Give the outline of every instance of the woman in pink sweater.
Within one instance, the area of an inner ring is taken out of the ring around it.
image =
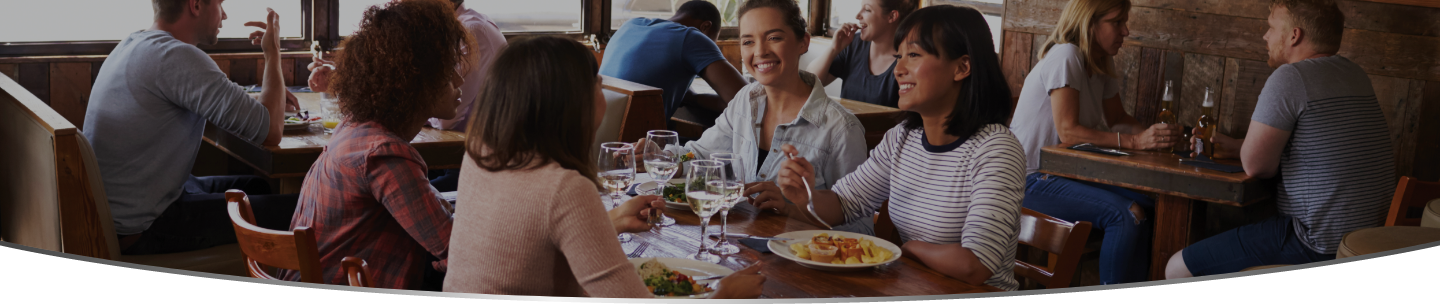
[[[617,297],[640,298],[652,297],[615,237],[617,233],[649,230],[645,214],[652,208],[663,208],[663,201],[655,196],[639,196],[608,212],[601,201],[591,144],[605,109],[596,60],[584,46],[572,40],[556,37],[540,37],[513,42],[497,59],[470,120],[467,154],[463,162],[444,291],[515,295]],[[713,296],[720,298],[753,298],[758,296],[764,279],[756,265],[727,277]]]

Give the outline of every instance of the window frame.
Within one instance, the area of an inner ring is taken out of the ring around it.
[[[319,42],[323,49],[334,49],[343,38],[338,32],[338,9],[340,0],[295,0],[301,2],[303,28],[301,37],[281,39],[281,51],[307,51],[311,42]],[[106,55],[118,44],[118,40],[104,41],[64,41],[0,43],[0,57],[53,56]],[[582,0],[581,30],[577,32],[507,32],[503,34],[508,39],[525,36],[548,35],[558,35],[583,40],[596,34],[607,36],[613,35],[611,16],[612,0]],[[830,0],[809,0],[808,30],[811,35],[829,37],[827,23],[822,21],[829,19]],[[200,48],[208,53],[252,53],[261,51],[260,46],[252,45],[245,38],[224,38],[214,45]],[[737,39],[738,27],[722,27],[720,34],[722,40]],[[920,4],[927,7],[933,1],[924,0]],[[999,10],[1003,13],[1003,4]]]

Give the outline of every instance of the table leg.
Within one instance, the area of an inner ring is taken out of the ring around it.
[[[1159,194],[1156,202],[1154,228],[1154,237],[1152,246],[1150,274],[1151,280],[1165,280],[1165,269],[1171,256],[1191,244],[1192,226],[1192,201],[1185,198]]]

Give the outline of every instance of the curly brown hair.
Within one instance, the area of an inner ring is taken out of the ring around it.
[[[451,2],[444,0],[402,0],[366,9],[358,30],[341,43],[342,52],[337,56],[335,73],[330,85],[331,91],[340,98],[340,110],[352,122],[376,122],[395,133],[415,125],[424,120],[451,88],[451,78],[457,65],[469,66],[470,57],[464,54],[462,49],[474,49],[474,41],[457,18]]]

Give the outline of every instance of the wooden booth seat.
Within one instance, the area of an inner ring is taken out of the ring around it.
[[[664,130],[666,126],[663,119],[664,113],[664,103],[661,89],[612,77],[602,76],[602,92],[606,101],[606,112],[596,135],[595,142],[592,146],[592,151],[597,151],[600,143],[617,141],[624,142],[634,142],[645,137],[646,133],[651,130]]]
[[[0,142],[8,143],[6,149],[0,149],[0,173],[0,240],[41,249],[146,265],[213,273],[244,275],[244,264],[238,247],[230,245],[188,252],[156,255],[121,256],[98,165],[88,142],[75,125],[8,77],[0,77]]]

